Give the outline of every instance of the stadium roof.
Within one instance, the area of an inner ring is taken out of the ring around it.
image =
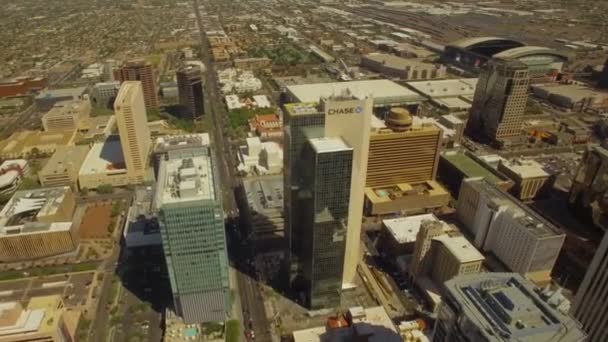
[[[524,46],[524,44],[520,42],[509,39],[498,37],[476,37],[472,38],[464,38],[453,42],[448,45],[463,48],[470,48],[477,45],[484,43],[497,42],[499,41],[506,42],[513,44],[517,44],[520,46]]]
[[[530,46],[522,46],[503,51],[496,54],[492,57],[506,59],[519,58],[534,55],[550,55],[554,56],[559,57],[565,60],[568,60],[570,56],[567,54],[548,47]]]

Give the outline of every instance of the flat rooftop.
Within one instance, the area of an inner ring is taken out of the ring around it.
[[[420,229],[422,222],[427,221],[436,221],[442,223],[446,231],[451,229],[448,224],[440,220],[433,214],[424,214],[412,216],[402,217],[391,219],[386,219],[382,221],[383,224],[396,241],[401,244],[408,243],[412,243],[416,241],[416,237]]]
[[[162,242],[158,220],[153,211],[153,193],[154,191],[152,187],[145,187],[136,187],[134,191],[134,196],[133,203],[128,211],[123,234],[126,246],[130,248],[161,245]]]
[[[191,134],[175,135],[163,136],[156,139],[154,143],[154,149],[153,147],[155,153],[162,153],[167,152],[170,150],[175,150],[187,148],[209,146],[210,141],[210,137],[208,133],[203,133],[199,134]]]
[[[71,145],[75,136],[75,132],[71,131],[52,132],[30,131],[20,131],[14,133],[8,138],[0,142],[0,152],[6,154],[19,154],[35,147],[42,147],[47,148],[51,146],[60,146]]]
[[[94,144],[83,163],[78,175],[103,174],[108,174],[125,173],[126,169],[123,152],[121,147],[120,140],[111,138],[103,142]]]
[[[401,85],[389,80],[370,80],[343,82],[322,83],[287,86],[287,91],[294,97],[297,102],[319,102],[322,98],[326,98],[342,94],[348,92],[358,98],[373,97],[375,106],[381,106],[395,104],[416,103],[423,100],[419,94]]]
[[[49,223],[37,221],[39,217],[47,217],[57,214],[61,208],[65,199],[71,191],[69,187],[52,187],[29,190],[17,191],[0,212],[0,237],[12,235],[69,230],[72,226],[72,222],[59,222]]]
[[[196,200],[216,200],[215,185],[215,180],[213,176],[213,168],[210,156],[197,156],[180,159],[174,159],[162,162],[159,171],[159,176],[157,181],[156,202],[158,208],[164,204],[186,202]]]
[[[37,95],[35,99],[40,100],[55,98],[66,97],[71,97],[76,99],[83,95],[86,91],[88,87],[77,87],[75,88],[71,88],[49,89],[44,91]]]
[[[89,153],[89,147],[85,145],[78,145],[76,146],[61,146],[57,148],[55,152],[47,162],[40,172],[42,175],[63,174],[68,173],[68,168],[76,168],[78,171]]]
[[[542,165],[536,161],[531,159],[510,159],[501,161],[502,165],[509,170],[524,179],[526,178],[530,178],[549,177],[549,175],[544,169]]]
[[[465,78],[461,79],[437,80],[422,81],[406,82],[407,86],[413,89],[417,92],[429,98],[455,97],[473,95],[478,82],[478,78]]]
[[[445,287],[450,296],[452,302],[457,302],[461,312],[460,316],[465,316],[469,323],[475,326],[477,331],[472,334],[482,334],[487,341],[525,341],[529,342],[538,341],[580,341],[585,335],[580,329],[579,324],[571,318],[560,313],[548,305],[536,292],[532,284],[516,273],[480,273],[454,277],[445,283]]]
[[[500,188],[484,179],[471,179],[466,181],[481,194],[486,196],[497,205],[502,206],[506,206],[513,216],[522,226],[526,228],[529,233],[539,238],[550,238],[565,235],[562,231],[529,207]]]
[[[491,171],[481,165],[470,157],[465,154],[461,152],[447,152],[441,154],[441,158],[442,157],[459,170],[465,175],[465,178],[475,178],[480,177],[488,179],[489,182],[496,183],[503,181]]]
[[[450,252],[454,256],[462,263],[467,263],[479,261],[483,261],[485,258],[464,236],[452,236],[446,234],[433,238],[433,240],[437,241],[446,247]]]
[[[351,151],[354,149],[348,145],[342,138],[338,137],[324,137],[322,138],[317,138],[309,139],[309,141],[312,146],[317,153],[328,153],[342,151]]]
[[[299,102],[295,103],[289,103],[284,105],[286,112],[291,116],[302,115],[321,114],[322,112],[319,107],[318,102]]]
[[[430,68],[434,67],[434,64],[424,62],[420,60],[409,58],[405,58],[389,54],[381,53],[371,53],[364,56],[364,58],[380,63],[387,67],[395,69],[399,69],[404,70],[409,67],[425,67]]]

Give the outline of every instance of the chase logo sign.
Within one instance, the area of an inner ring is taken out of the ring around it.
[[[359,114],[363,112],[363,107],[361,106],[356,106],[356,107],[336,108],[330,108],[327,112],[328,115],[333,115],[352,114]]]

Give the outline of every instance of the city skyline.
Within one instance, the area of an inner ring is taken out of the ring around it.
[[[359,340],[398,342],[473,341],[602,342],[608,334],[602,314],[606,242],[605,189],[608,129],[607,59],[608,39],[608,2],[559,2],[421,2],[281,0],[103,1],[68,0],[46,2],[19,0],[0,7],[0,32],[5,48],[0,50],[0,243],[0,341],[128,341],[325,342]]]

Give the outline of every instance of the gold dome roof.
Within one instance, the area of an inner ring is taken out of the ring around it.
[[[408,129],[412,124],[413,120],[411,114],[407,109],[400,107],[395,107],[397,108],[392,108],[387,116],[386,121],[387,126],[392,129],[397,131],[404,130]]]

